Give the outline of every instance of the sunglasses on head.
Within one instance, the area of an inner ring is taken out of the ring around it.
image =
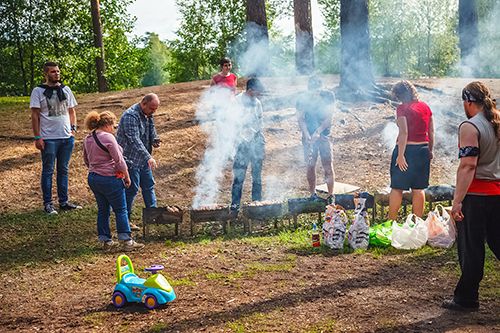
[[[463,89],[462,94],[462,99],[463,101],[472,102],[476,102],[477,100],[472,94],[469,90],[465,89]]]

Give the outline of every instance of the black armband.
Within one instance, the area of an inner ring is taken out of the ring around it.
[[[459,158],[465,157],[469,157],[478,156],[480,152],[479,147],[470,146],[466,146],[464,147],[460,147],[459,150]]]

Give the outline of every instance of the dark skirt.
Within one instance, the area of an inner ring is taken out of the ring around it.
[[[430,164],[430,153],[428,144],[420,144],[416,145],[406,145],[405,156],[408,166],[407,171],[401,171],[397,165],[396,167],[396,161],[398,154],[398,146],[395,147],[392,154],[391,165],[390,169],[391,183],[390,187],[394,189],[406,190],[413,189],[423,189],[427,188],[429,184]]]

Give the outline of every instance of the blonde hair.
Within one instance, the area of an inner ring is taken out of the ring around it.
[[[85,118],[84,123],[86,128],[90,130],[94,130],[108,125],[114,125],[116,121],[116,117],[112,112],[108,111],[104,111],[100,113],[99,113],[95,111],[91,111]]]
[[[412,101],[418,101],[418,94],[416,89],[414,85],[410,82],[406,80],[402,80],[397,83],[393,86],[392,91],[393,95],[402,102],[404,103]]]
[[[488,87],[483,83],[479,81],[475,81],[470,83],[463,89],[462,94],[463,96],[468,94],[472,96],[474,100],[469,100],[470,102],[475,103],[483,107],[484,114],[486,118],[493,126],[497,138],[500,139],[500,111],[496,107],[496,103],[493,99],[490,91]]]

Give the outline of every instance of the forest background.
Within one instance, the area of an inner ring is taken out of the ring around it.
[[[235,70],[240,76],[237,59],[245,48],[245,30],[246,20],[245,1],[233,0],[175,0],[182,20],[173,40],[162,40],[153,32],[131,37],[136,18],[128,13],[127,8],[134,0],[79,1],[75,0],[4,0],[0,5],[0,73],[0,96],[28,95],[32,88],[42,82],[41,65],[49,59],[60,63],[64,82],[78,93],[100,91],[95,59],[101,55],[105,60],[104,76],[107,90],[117,90],[210,78],[218,69],[218,60],[225,55],[235,59]],[[500,44],[500,32],[495,23],[500,17],[500,6],[497,0],[475,0],[478,34],[471,36],[477,48],[474,73],[468,71],[461,61],[458,29],[459,15],[459,0],[370,0],[369,5],[369,30],[371,59],[375,76],[405,77],[409,78],[453,76],[500,77],[500,63],[496,55]],[[265,2],[269,37],[270,66],[266,75],[281,76],[295,73],[295,34],[284,34],[275,22],[282,16],[294,16],[293,0],[269,0]],[[341,68],[340,0],[318,0],[320,9],[325,19],[325,33],[314,41],[314,72],[324,74],[338,74]],[[96,3],[100,12],[101,48],[96,45],[91,6]]]

